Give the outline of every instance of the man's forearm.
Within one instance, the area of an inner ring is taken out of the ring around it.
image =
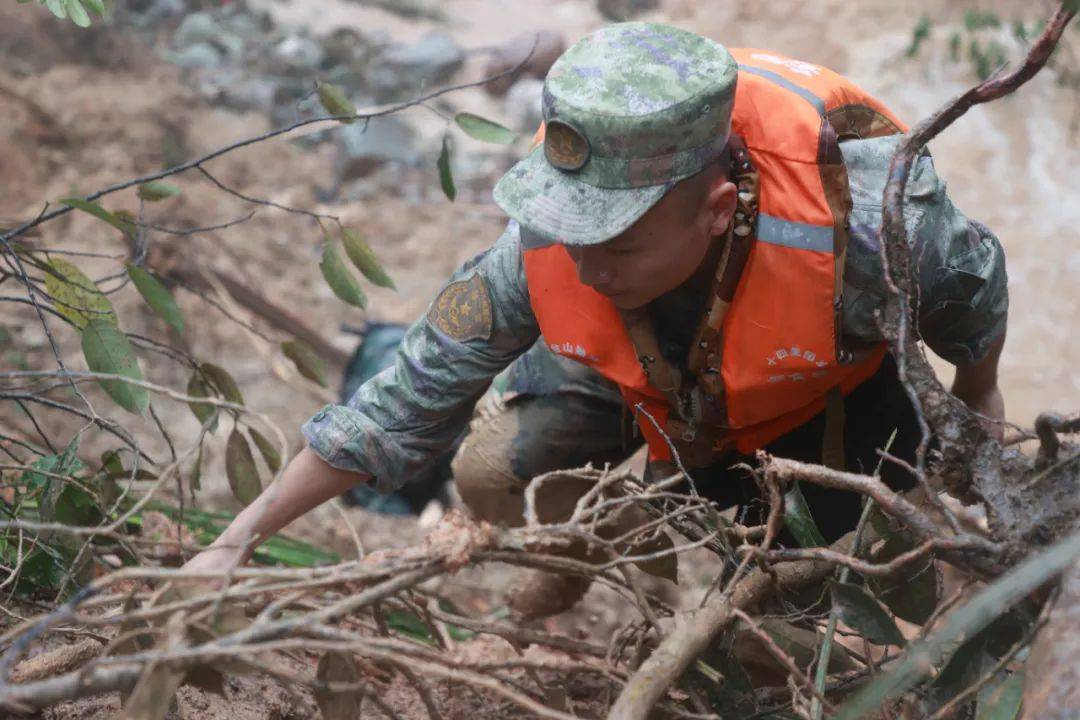
[[[248,559],[258,544],[313,508],[362,482],[370,480],[370,476],[335,468],[326,463],[310,447],[305,447],[286,467],[279,481],[265,490],[259,497],[241,512],[210,547],[244,549],[240,562]]]
[[[990,348],[986,355],[980,362],[969,365],[958,365],[951,392],[965,403],[968,407],[992,421],[1004,420],[1004,398],[998,386],[998,366],[1005,339],[1004,331]],[[999,422],[984,423],[989,431],[999,439],[1003,437],[1003,425]]]

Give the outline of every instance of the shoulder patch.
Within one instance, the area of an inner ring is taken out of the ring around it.
[[[492,331],[492,307],[487,285],[483,278],[477,273],[466,279],[451,283],[444,288],[432,304],[427,316],[428,322],[453,339],[462,342],[479,339],[486,340],[490,338]]]

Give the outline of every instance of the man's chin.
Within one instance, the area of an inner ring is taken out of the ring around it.
[[[623,294],[619,295],[612,295],[608,297],[618,310],[625,311],[630,311],[639,309],[647,305],[647,301],[643,301],[639,296],[631,294]]]

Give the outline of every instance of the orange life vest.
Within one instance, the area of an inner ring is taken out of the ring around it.
[[[758,49],[731,50],[739,64],[731,131],[743,139],[760,177],[757,230],[722,329],[721,375],[728,421],[715,450],[754,451],[809,420],[824,408],[826,395],[835,388],[846,394],[876,372],[886,351],[883,343],[856,360],[845,357],[839,340],[842,277],[851,199],[838,140],[896,133],[907,129],[880,103],[841,75],[818,66]],[[656,426],[665,427],[670,409],[664,395],[648,383],[629,336],[612,302],[578,280],[575,266],[562,244],[524,251],[524,264],[533,308],[545,341],[554,352],[585,363],[618,384],[630,407],[645,409],[653,420],[638,412],[637,419],[655,460],[670,460],[670,450]]]

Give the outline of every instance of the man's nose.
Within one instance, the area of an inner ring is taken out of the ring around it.
[[[570,251],[571,256],[575,263],[579,279],[582,283],[591,286],[603,285],[611,281],[611,272],[601,253],[596,252],[594,248],[575,248]]]

